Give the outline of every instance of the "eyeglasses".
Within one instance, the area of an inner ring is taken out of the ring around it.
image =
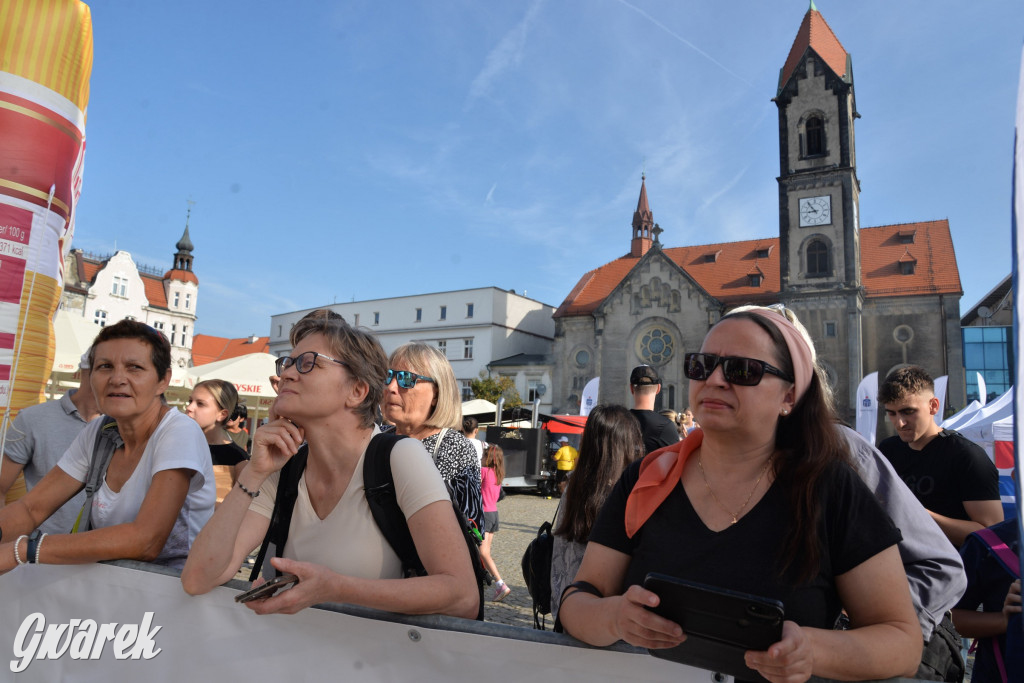
[[[295,357],[280,357],[275,362],[276,375],[280,376],[290,367],[294,366],[299,374],[308,374],[316,365],[316,361],[318,357],[348,367],[348,364],[344,362],[313,351],[307,351]]]
[[[404,389],[410,389],[414,387],[419,380],[436,384],[435,379],[409,371],[388,369],[385,381],[385,387],[390,385],[393,379],[397,380],[398,386]]]
[[[769,373],[777,376],[788,382],[796,381],[783,371],[763,361],[749,358],[724,356],[702,353],[687,353],[684,358],[684,373],[688,379],[704,381],[709,378],[717,367],[721,365],[725,381],[731,384],[742,386],[753,386],[760,383],[765,373]]]

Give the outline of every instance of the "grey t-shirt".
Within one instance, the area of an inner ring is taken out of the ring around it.
[[[62,398],[21,409],[7,430],[3,453],[14,462],[25,465],[23,471],[27,490],[31,490],[57,463],[86,424],[71,399],[74,390],[65,393]],[[85,495],[83,490],[77,494],[38,527],[45,533],[69,533],[85,501]]]

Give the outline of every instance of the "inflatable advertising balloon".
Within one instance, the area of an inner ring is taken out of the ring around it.
[[[54,359],[53,317],[59,303],[63,285],[63,263],[73,235],[75,202],[80,194],[85,146],[85,125],[92,57],[92,27],[89,7],[78,0],[0,0],[0,407],[3,411],[3,435],[18,409],[41,402]]]

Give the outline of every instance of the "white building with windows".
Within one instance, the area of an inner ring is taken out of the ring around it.
[[[74,248],[65,259],[65,280],[60,307],[70,313],[79,315],[101,327],[127,318],[144,322],[161,331],[169,338],[172,351],[172,363],[179,368],[189,367],[196,319],[198,280],[192,269],[192,247],[187,222],[184,233],[176,245],[173,268],[165,272],[135,263],[129,251],[118,251],[111,256],[96,256]]]
[[[495,287],[481,288],[334,304],[323,307],[342,315],[351,325],[364,327],[374,333],[388,354],[404,343],[415,341],[430,343],[445,352],[461,388],[464,401],[471,398],[470,382],[482,374],[487,375],[492,362],[524,354],[534,358],[550,355],[554,336],[553,306]],[[492,376],[507,374],[515,378],[518,390],[525,403],[532,390],[537,395],[539,385],[550,386],[550,367],[541,364],[509,368],[494,366],[490,371]],[[280,357],[291,353],[289,334],[292,326],[314,308],[271,316],[269,352]]]

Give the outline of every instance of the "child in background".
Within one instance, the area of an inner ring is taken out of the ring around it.
[[[511,591],[501,578],[496,565],[491,555],[491,549],[493,538],[499,527],[497,504],[501,491],[501,483],[504,479],[505,469],[502,449],[495,444],[487,444],[483,457],[481,471],[481,491],[484,519],[484,537],[480,547],[480,554],[486,568],[495,579],[495,588],[491,600],[497,602],[504,600]]]

